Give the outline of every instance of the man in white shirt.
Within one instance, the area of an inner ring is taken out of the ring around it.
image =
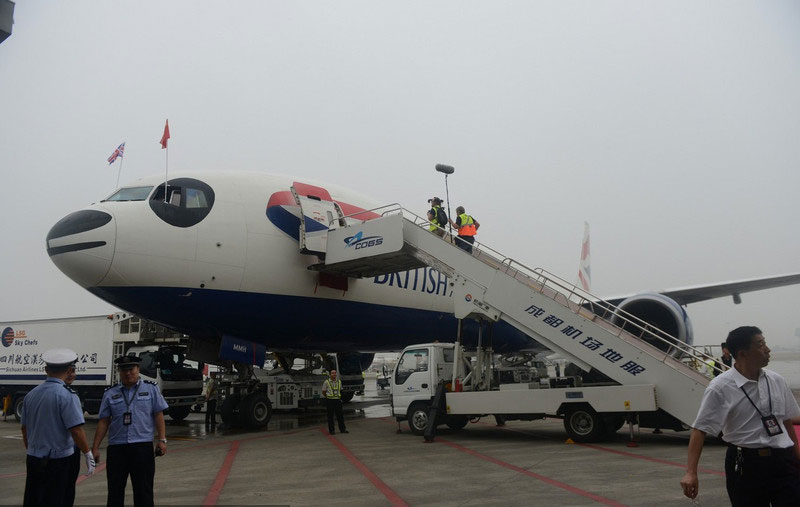
[[[733,506],[800,506],[800,451],[791,418],[800,416],[800,409],[784,378],[772,371],[762,368],[768,364],[770,352],[760,329],[752,326],[744,326],[731,331],[726,342],[735,361],[734,367],[714,378],[707,387],[691,433],[688,452],[688,469],[681,482],[684,494],[691,499],[698,495],[697,469],[706,434],[717,435],[722,432],[724,440],[728,445],[725,462],[727,492]]]

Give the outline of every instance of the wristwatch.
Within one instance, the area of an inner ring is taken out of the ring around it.
[[[159,439],[159,442],[167,444],[165,443],[167,443],[167,439]]]

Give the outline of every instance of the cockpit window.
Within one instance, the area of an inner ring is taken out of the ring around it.
[[[143,186],[141,187],[134,187],[122,188],[118,190],[110,196],[101,202],[112,201],[145,201],[152,190],[153,186]]]
[[[204,182],[190,178],[177,178],[157,187],[150,200],[150,207],[160,218],[171,225],[178,227],[190,227],[202,221],[208,214],[213,206],[215,197],[213,189]]]

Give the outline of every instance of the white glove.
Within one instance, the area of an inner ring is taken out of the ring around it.
[[[84,454],[87,470],[86,476],[90,476],[94,473],[95,469],[95,465],[96,465],[94,457],[91,451]]]

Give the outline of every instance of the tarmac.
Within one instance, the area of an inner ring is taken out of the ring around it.
[[[631,447],[627,425],[612,440],[597,444],[569,444],[560,419],[525,422],[509,422],[503,427],[496,427],[493,417],[482,419],[457,432],[441,427],[433,444],[413,435],[404,422],[399,427],[390,414],[388,391],[375,391],[374,379],[367,384],[367,393],[346,405],[347,434],[328,435],[324,412],[318,409],[288,414],[275,414],[266,430],[250,431],[227,429],[220,424],[206,431],[203,413],[193,413],[183,422],[167,421],[168,453],[156,459],[155,498],[158,505],[425,505],[448,506],[475,505],[524,505],[579,506],[601,504],[619,506],[688,506],[694,503],[682,495],[679,481],[685,472],[688,432],[653,434],[651,429],[636,432],[637,447]],[[3,484],[0,504],[22,504],[25,478],[25,456],[18,423],[11,417],[0,423],[0,478]],[[724,444],[708,439],[700,461],[700,493],[694,506],[728,506],[723,467]],[[95,475],[79,477],[75,505],[100,505],[106,502],[105,462],[101,461]],[[96,417],[87,416],[86,431],[91,442],[96,426]],[[126,505],[134,505],[130,485],[126,491]]]

